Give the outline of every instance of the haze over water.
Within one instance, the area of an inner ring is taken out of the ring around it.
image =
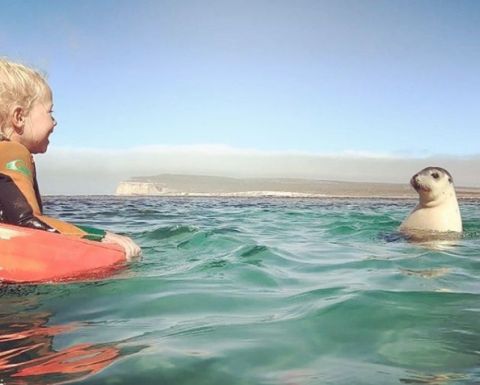
[[[2,306],[0,312],[0,381],[5,384],[56,384],[69,380],[76,384],[287,384],[471,384],[480,382],[479,269],[479,201],[460,201],[466,235],[450,248],[434,249],[407,242],[396,234],[396,228],[416,203],[412,200],[311,199],[123,198],[107,197],[47,197],[45,204],[47,213],[74,222],[105,228],[132,236],[143,248],[144,258],[109,277],[85,282],[28,286],[2,286]]]

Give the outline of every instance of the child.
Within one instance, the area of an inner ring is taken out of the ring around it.
[[[39,73],[28,67],[0,58],[0,223],[5,223],[75,236],[108,243],[114,243],[124,247],[127,259],[140,255],[141,250],[130,238],[101,230],[71,224],[43,215],[41,198],[37,184],[35,166],[32,154],[47,152],[49,137],[57,123],[52,115],[53,111],[52,93],[46,81]]]

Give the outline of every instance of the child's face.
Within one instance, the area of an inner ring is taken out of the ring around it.
[[[51,92],[48,92],[44,97],[36,101],[28,115],[26,117],[24,130],[21,141],[23,145],[27,147],[31,153],[42,153],[46,152],[49,142],[49,137],[57,123],[56,122],[52,115],[52,111],[53,105]]]

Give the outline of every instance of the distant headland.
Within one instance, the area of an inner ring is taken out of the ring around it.
[[[416,198],[418,194],[407,184],[347,182],[290,178],[240,178],[209,176],[163,174],[149,177],[135,177],[119,183],[115,194],[121,196],[181,196],[204,197],[212,196],[225,197],[291,197],[295,198],[324,197],[344,197],[369,198],[373,197],[386,198]],[[457,187],[458,198],[480,198],[480,188],[462,188]]]

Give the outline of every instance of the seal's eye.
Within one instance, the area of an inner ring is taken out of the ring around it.
[[[440,173],[434,172],[431,174],[434,179],[439,179],[440,175],[438,174]]]

